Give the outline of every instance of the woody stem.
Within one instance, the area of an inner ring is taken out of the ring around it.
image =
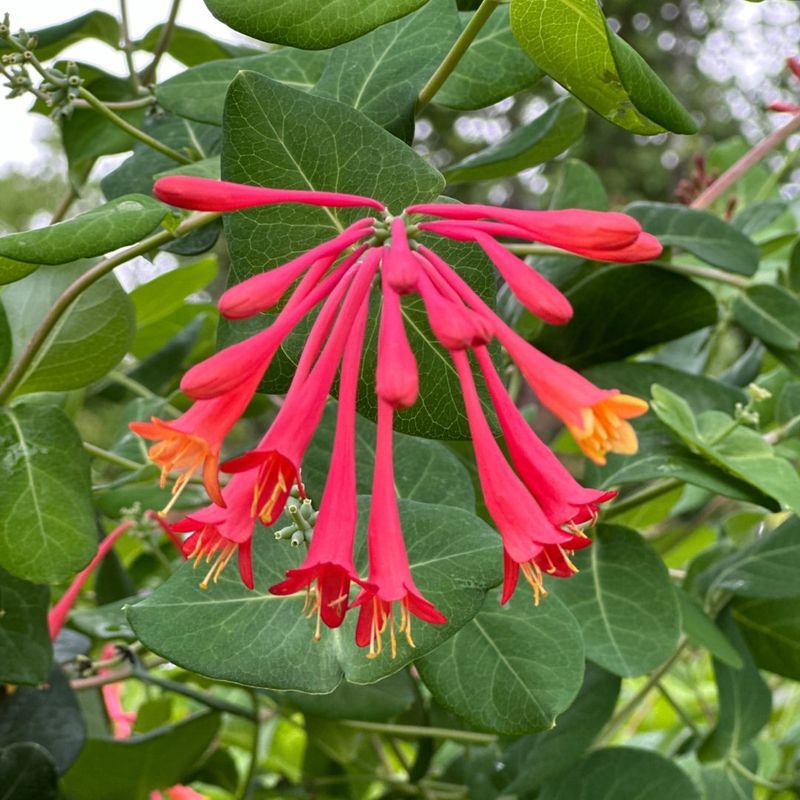
[[[43,346],[61,318],[71,305],[87,289],[118,266],[138,256],[143,255],[206,224],[219,217],[219,213],[196,213],[188,217],[173,231],[163,230],[146,238],[137,244],[95,265],[69,285],[51,307],[34,332],[20,356],[0,386],[0,403],[5,403],[24,379],[36,356]]]

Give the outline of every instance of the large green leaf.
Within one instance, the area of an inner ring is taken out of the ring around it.
[[[452,0],[430,0],[418,11],[374,30],[357,40],[334,49],[314,92],[335,99],[352,106],[380,125],[406,141],[411,141],[414,133],[414,108],[419,91],[444,57],[459,31],[459,19]]]
[[[323,49],[352,40],[384,24],[406,15],[424,5],[427,0],[373,0],[356,4],[349,0],[286,0],[282,2],[265,4],[262,0],[204,0],[210,11],[225,24],[240,32],[263,41],[287,45],[309,50]]]
[[[226,92],[231,82],[242,69],[260,73],[300,90],[310,90],[320,78],[328,58],[328,52],[313,52],[284,49],[270,53],[240,58],[211,61],[186,70],[158,85],[155,90],[159,103],[169,111],[179,116],[200,122],[221,126]]]
[[[589,106],[615,124],[635,133],[649,135],[669,130],[679,133],[693,133],[697,130],[691,118],[656,75],[633,49],[608,29],[605,19],[596,0],[511,0],[511,27],[516,38],[535,63],[573,94]]]
[[[221,175],[228,180],[290,188],[335,190],[380,198],[395,215],[411,203],[433,200],[444,185],[441,176],[410,148],[352,108],[334,101],[301,93],[255,73],[242,73],[234,80],[228,95]],[[282,205],[237,212],[226,217],[226,233],[232,261],[231,279],[234,283],[291,259],[315,244],[334,236],[343,226],[365,215],[365,211]],[[446,353],[433,339],[421,301],[417,297],[404,299],[403,307],[410,341],[419,362],[420,398],[415,406],[397,415],[397,428],[403,432],[437,438],[463,438],[469,435],[456,374]],[[485,258],[472,246],[436,242],[435,247],[490,303],[494,293],[494,276]],[[273,392],[284,392],[303,344],[307,324],[283,343],[283,357],[275,359],[263,388]],[[371,384],[376,354],[375,316],[378,305],[378,296],[373,298],[373,321],[368,329],[359,407],[366,416],[374,416],[375,398]],[[248,335],[271,320],[264,314],[257,319],[222,328],[225,342]]]
[[[456,109],[469,110],[479,109],[497,102],[524,89],[531,87],[545,75],[530,59],[519,46],[511,32],[508,7],[500,5],[494,11],[434,98],[435,103]],[[462,27],[473,15],[468,12],[461,12]]]
[[[29,32],[37,39],[36,55],[40,60],[45,61],[51,59],[64,49],[77,42],[87,38],[97,39],[116,49],[120,40],[120,30],[118,21],[114,16],[102,11],[93,11],[63,23]],[[9,45],[5,41],[0,41],[0,51],[9,49]],[[11,22],[25,23],[23,18]]]
[[[564,601],[579,621],[583,634],[587,657],[613,673],[628,677],[645,673],[660,665],[674,650],[680,635],[680,611],[667,569],[653,549],[633,530],[615,525],[599,525],[591,547],[575,554],[574,561],[580,572],[567,580],[552,580],[547,588]]]
[[[732,614],[743,637],[758,666],[762,668],[800,682],[800,594],[790,598],[769,599],[736,599],[732,606]]]
[[[191,67],[217,59],[230,59],[258,55],[259,51],[252,47],[233,44],[193,28],[176,25],[171,29],[166,52],[184,65]],[[159,24],[150,29],[142,38],[133,42],[134,48],[154,53],[161,40],[165,25]]]
[[[739,670],[743,665],[742,657],[719,627],[704,611],[683,589],[677,588],[676,592],[681,610],[682,628],[690,644],[707,649],[716,659],[725,664]]]
[[[395,433],[393,442],[394,478],[398,496],[441,506],[455,506],[472,512],[475,508],[475,496],[471,478],[466,468],[458,457],[441,443],[421,438]],[[332,403],[327,409],[303,460],[303,479],[306,490],[312,499],[320,500],[327,476],[335,431],[335,407]],[[359,494],[369,494],[371,489],[375,450],[376,425],[358,415],[356,422],[356,446],[357,490]]]
[[[796,511],[800,510],[800,478],[792,465],[785,459],[778,456],[773,447],[752,429],[736,426],[729,415],[719,411],[707,411],[695,417],[685,400],[662,386],[654,385],[652,391],[653,397],[652,408],[662,422],[670,428],[686,445],[712,463],[741,480],[745,481],[781,503]]]
[[[121,360],[127,351],[133,332],[133,312],[131,302],[113,275],[108,275],[90,286],[64,313],[37,353],[17,391],[21,393],[40,391],[61,391],[85,386],[103,376]],[[84,261],[68,265],[43,268],[3,290],[2,299],[14,338],[13,347],[14,360],[18,358],[31,336],[62,292],[88,268]]]
[[[437,701],[475,726],[504,734],[519,734],[552,728],[558,715],[568,708],[580,688],[583,676],[584,660],[580,626],[565,605],[556,598],[546,598],[536,609],[529,593],[522,586],[506,606],[500,606],[498,592],[488,594],[483,607],[455,636],[415,663],[422,679]]]
[[[800,350],[800,302],[795,295],[778,286],[768,285],[758,285],[749,288],[736,296],[732,305],[733,317],[743,328],[766,344],[772,345],[785,350]]]
[[[56,800],[58,794],[56,769],[48,752],[38,744],[25,742],[0,749],[0,800]]]
[[[707,758],[720,760],[731,755],[735,757],[759,732],[769,721],[771,710],[771,692],[762,678],[729,612],[725,611],[721,616],[720,625],[739,653],[744,665],[739,669],[735,669],[719,661],[713,661],[719,701],[719,714],[716,727],[703,745],[702,754]]]
[[[760,255],[757,247],[747,235],[709,212],[688,208],[684,205],[650,202],[636,202],[627,206],[624,211],[637,219],[646,231],[656,236],[664,245],[681,247],[704,261],[727,271],[750,276],[758,269]]]
[[[89,738],[72,768],[61,780],[67,797],[83,800],[146,800],[152,790],[167,788],[179,783],[192,772],[217,735],[220,725],[220,716],[216,713],[193,716],[172,725],[154,730],[146,734],[123,739]]]
[[[0,700],[0,747],[26,742],[33,742],[40,745],[49,752],[60,774],[66,771],[76,758],[83,744],[85,726],[77,700],[71,689],[67,678],[59,667],[54,667],[50,672],[46,685],[38,687],[20,687]]]
[[[500,581],[501,561],[499,538],[480,519],[460,509],[400,500],[401,518],[414,580],[424,595],[448,617],[447,624],[439,626],[414,621],[415,648],[410,648],[403,637],[399,637],[397,658],[392,658],[385,641],[382,656],[370,660],[354,642],[355,612],[351,613],[341,628],[324,631],[320,642],[313,639],[315,621],[303,617],[304,594],[283,598],[269,594],[266,588],[282,579],[285,571],[299,565],[303,553],[275,539],[268,530],[257,529],[253,542],[253,560],[256,590],[246,590],[234,568],[229,570],[207,592],[199,587],[200,576],[187,563],[151,595],[128,609],[129,620],[138,637],[151,649],[183,667],[214,678],[270,688],[322,693],[333,691],[345,675],[351,683],[371,683],[393,673],[444,642],[473,617],[481,607],[486,590]],[[366,525],[368,498],[361,499],[359,518],[360,540]],[[357,547],[357,564],[364,573],[365,547]],[[236,659],[220,659],[219,653],[236,653]]]
[[[759,535],[749,547],[737,552],[715,564],[709,576],[714,587],[726,590],[743,597],[777,598],[798,596],[799,591],[797,577],[800,570],[800,520],[793,516],[773,532]]]
[[[620,679],[587,661],[583,685],[576,699],[564,713],[558,717],[555,727],[548,731],[524,736],[510,744],[503,752],[502,759],[513,770],[514,776],[504,790],[509,794],[523,795],[534,790],[544,782],[579,759],[592,743],[610,717],[616,704],[620,688]]]
[[[582,135],[587,115],[584,107],[571,97],[565,97],[553,104],[542,114],[523,126],[517,128],[507,137],[447,168],[444,174],[449,183],[506,177],[550,160],[576,142]]]
[[[48,629],[47,616],[49,605],[49,590],[47,586],[37,585],[17,578],[0,568],[0,608],[2,612],[0,619],[0,683],[36,685],[45,681],[50,670],[52,658],[52,648]]]
[[[153,198],[142,195],[127,195],[119,198],[58,224],[25,232],[13,234],[0,238],[0,256],[31,264],[58,265],[84,258],[97,256],[137,242],[157,228],[170,209]]]
[[[587,266],[584,277],[565,292],[573,305],[574,317],[566,326],[545,328],[536,340],[537,345],[554,358],[579,369],[632,355],[655,345],[675,339],[714,323],[717,316],[716,300],[708,291],[689,279],[646,265],[615,265],[606,267]]]
[[[88,460],[77,432],[62,410],[52,406],[38,405],[7,408],[0,412],[0,441],[4,457],[0,463],[0,562],[5,569],[17,576],[36,582],[48,583],[61,581],[85,566],[95,551],[97,542],[94,514],[91,502]]]
[[[615,747],[595,751],[562,775],[547,783],[538,796],[539,800],[645,800],[701,800],[699,792],[686,773],[671,761],[655,752],[631,747]]]

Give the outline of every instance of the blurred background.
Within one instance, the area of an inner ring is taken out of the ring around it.
[[[603,5],[613,27],[640,52],[697,119],[701,133],[696,136],[635,137],[590,113],[587,135],[568,154],[584,159],[598,170],[615,205],[638,199],[672,201],[676,186],[692,171],[694,155],[707,151],[712,143],[738,136],[755,143],[786,118],[764,109],[773,100],[800,101],[800,83],[785,70],[785,58],[800,51],[800,3],[795,0],[769,0],[759,3],[742,0],[605,0]],[[45,225],[56,201],[67,189],[67,165],[57,146],[60,126],[41,113],[29,113],[31,96],[0,101],[0,233]],[[540,115],[559,90],[546,80],[527,91],[478,112],[455,112],[432,105],[417,125],[416,147],[440,168],[503,137],[517,125]],[[12,29],[36,30],[96,9],[118,14],[117,0],[72,0],[67,5],[57,0],[6,0],[3,9],[11,14]],[[490,202],[532,206],[545,204],[557,165],[551,163],[503,181],[492,181],[489,190],[473,184],[468,198],[458,185],[450,193],[465,199],[482,199],[484,191]],[[220,41],[264,47],[228,29],[211,15],[202,0],[182,0],[177,24],[198,29]],[[97,41],[87,40],[71,45],[63,57],[95,65],[114,75],[125,75],[124,55]],[[130,3],[131,38],[139,38],[164,20],[170,3],[153,0],[146,3]],[[96,203],[99,180],[128,156],[119,153],[99,159],[82,191],[86,202],[75,204],[72,214]],[[160,64],[160,80],[182,70],[182,66],[168,55]],[[800,189],[797,170],[783,191],[791,195]],[[437,130],[447,130],[447,136],[435,137],[429,117],[437,117]],[[476,0],[458,0],[464,10],[477,6]],[[789,141],[789,150],[800,151],[800,141]],[[137,66],[147,64],[148,54],[141,53]]]

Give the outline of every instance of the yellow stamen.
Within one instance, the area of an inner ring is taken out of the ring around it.
[[[537,565],[532,562],[520,564],[520,568],[525,578],[533,590],[534,598],[534,605],[538,607],[541,598],[549,595],[543,584],[543,577],[541,569]]]

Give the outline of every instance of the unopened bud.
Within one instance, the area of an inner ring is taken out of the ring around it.
[[[298,530],[291,536],[291,546],[298,547],[306,542],[304,531]]]
[[[755,403],[764,401],[769,399],[772,397],[772,393],[765,388],[760,386],[755,383],[750,383],[747,388],[748,397]]]

